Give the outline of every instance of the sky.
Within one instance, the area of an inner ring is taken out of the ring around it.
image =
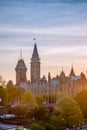
[[[28,70],[27,73],[27,79],[30,79],[30,60],[33,52],[34,44],[33,38],[36,38],[36,41],[39,54],[41,61],[41,77],[44,75],[48,76],[48,72],[50,72],[52,77],[54,77],[61,72],[63,65],[63,69],[67,76],[70,72],[72,63],[76,74],[79,75],[81,71],[82,71],[86,72],[87,68],[87,0],[0,0],[0,75],[7,81],[11,79],[15,82],[15,68],[17,63],[20,58],[20,51],[22,47],[22,55]]]

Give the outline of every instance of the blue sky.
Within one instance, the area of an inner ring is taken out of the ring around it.
[[[86,0],[31,0],[0,0],[0,73],[6,80],[12,79],[15,83],[15,73],[14,69],[20,56],[20,49],[21,47],[23,51],[23,55],[26,65],[28,69],[28,73],[27,74],[29,80],[30,78],[30,60],[33,50],[34,43],[33,38],[36,37],[36,40],[41,60],[41,77],[44,73],[47,77],[48,72],[50,71],[52,76],[56,76],[57,72],[60,73],[62,67],[60,66],[64,66],[64,70],[68,76],[70,69],[72,62],[73,62],[77,75],[82,71],[87,69],[87,4]]]

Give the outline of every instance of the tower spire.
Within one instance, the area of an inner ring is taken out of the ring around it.
[[[40,60],[37,48],[36,42],[34,44],[34,48],[32,56],[32,59],[31,60],[35,61],[39,61]],[[36,39],[35,37],[33,40],[36,41]]]
[[[36,42],[34,45],[34,48],[31,60],[31,81],[32,83],[39,79],[40,79],[40,60],[38,52]]]
[[[73,67],[73,62],[72,64],[71,71],[69,75],[70,77],[75,76],[75,73]]]

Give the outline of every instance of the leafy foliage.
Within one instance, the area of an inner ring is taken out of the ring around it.
[[[51,120],[55,125],[58,124],[62,126],[71,127],[74,125],[78,125],[78,124],[83,122],[84,121],[82,113],[78,105],[77,106],[77,102],[69,96],[66,96],[62,98],[62,100],[61,98],[57,104],[57,109],[54,111],[52,117],[51,115]]]
[[[31,127],[31,130],[44,130],[43,127],[37,124],[33,124]]]
[[[37,104],[40,106],[41,105],[42,107],[44,100],[45,99],[41,96],[37,96],[36,99]]]
[[[30,108],[27,114],[27,116],[33,118],[34,116],[35,120],[39,120],[46,121],[48,120],[48,111],[45,107],[41,106],[39,107],[35,107],[31,109]]]
[[[0,100],[1,98],[0,106],[7,106],[8,104],[8,93],[6,88],[0,87]]]
[[[35,104],[36,102],[34,95],[28,90],[27,89],[24,93],[23,97],[22,95],[21,103],[24,104]]]
[[[7,89],[9,97],[9,99],[8,100],[10,105],[12,105],[12,104],[20,102],[25,91],[25,89],[20,87],[10,86],[8,86]]]
[[[12,107],[9,109],[9,113],[15,114],[17,117],[22,117],[26,115],[27,108],[24,106],[20,106],[22,105],[18,106]]]
[[[77,94],[75,100],[76,98],[76,100],[80,106],[82,110],[85,117],[87,118],[87,90],[83,90],[78,93]]]
[[[14,129],[16,130],[24,130],[24,128],[17,127],[17,128]]]
[[[6,82],[2,77],[0,74],[0,86],[4,87],[5,86],[5,82]]]
[[[45,130],[56,130],[56,128],[51,124],[46,124],[45,126]]]

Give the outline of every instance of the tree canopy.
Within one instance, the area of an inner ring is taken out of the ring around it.
[[[54,115],[50,118],[56,122],[60,123],[61,125],[65,125],[67,127],[72,127],[74,125],[78,125],[78,124],[83,122],[84,121],[82,113],[78,105],[77,106],[77,102],[68,95],[64,97],[57,102],[56,107],[57,105],[56,111],[55,109],[53,113]]]
[[[22,95],[21,103],[24,104],[35,104],[36,102],[34,95],[28,90],[27,89],[24,93],[23,97]]]
[[[87,90],[83,90],[78,93],[77,94],[75,100],[76,98],[76,100],[80,106],[82,110],[85,117],[87,118]]]
[[[41,96],[36,96],[36,101],[39,106],[42,106],[44,101],[44,98]]]
[[[25,91],[25,89],[20,87],[10,86],[7,87],[7,88],[9,99],[8,101],[10,105],[14,104],[16,102],[20,102]]]
[[[5,86],[5,82],[6,82],[2,77],[0,74],[0,86],[4,87]]]
[[[8,105],[8,93],[6,88],[0,87],[0,106],[4,106]]]

